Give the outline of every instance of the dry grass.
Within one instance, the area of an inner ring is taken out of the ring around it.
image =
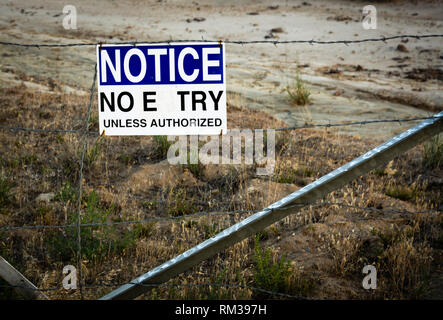
[[[426,290],[426,275],[433,271],[432,257],[442,249],[442,223],[440,214],[424,214],[418,217],[406,214],[370,212],[333,206],[303,208],[297,215],[292,215],[261,232],[258,244],[252,238],[246,239],[172,280],[183,285],[159,288],[144,295],[146,299],[245,299],[266,297],[254,291],[206,284],[242,284],[256,286],[265,285],[257,277],[258,271],[274,270],[275,265],[282,271],[278,289],[290,294],[334,298],[421,298]],[[277,161],[274,174],[265,178],[256,176],[255,165],[207,165],[199,167],[197,172],[186,166],[170,166],[164,160],[165,141],[144,137],[104,137],[88,136],[88,151],[85,163],[82,204],[83,222],[121,221],[154,217],[180,216],[198,211],[231,210],[258,210],[336,168],[374,146],[375,142],[355,137],[339,136],[332,131],[307,129],[277,135]],[[80,145],[77,134],[47,134],[1,131],[0,136],[1,159],[0,202],[0,226],[75,223]],[[83,246],[83,269],[86,285],[126,282],[195,245],[236,222],[242,220],[248,214],[234,214],[224,216],[198,217],[134,225],[84,228],[82,232]],[[441,169],[422,166],[423,148],[419,146],[396,159],[388,167],[379,169],[330,194],[327,200],[362,206],[411,210],[438,209],[441,205]],[[76,230],[24,230],[0,233],[0,253],[40,288],[61,287],[63,265],[76,263]],[[60,94],[36,93],[22,88],[0,89],[0,125],[48,128],[80,128],[86,111],[88,97]],[[282,123],[267,114],[244,109],[240,99],[234,97],[229,101],[228,118],[231,128],[282,127]],[[363,263],[378,263],[381,276],[380,288],[374,296],[361,289]],[[413,235],[386,242],[381,234],[387,234],[392,226],[411,226]],[[415,187],[414,197],[399,197],[386,190],[394,185]],[[80,293],[58,290],[47,292],[51,298],[78,299]],[[97,298],[108,292],[111,287],[86,289],[86,298]],[[257,248],[271,251],[265,261],[268,268],[260,269],[257,258]],[[40,193],[55,192],[55,198],[48,202],[35,202]],[[0,289],[0,298],[11,298],[11,291]],[[96,121],[91,121],[91,130],[98,130]],[[93,119],[97,118],[97,106],[94,105]]]

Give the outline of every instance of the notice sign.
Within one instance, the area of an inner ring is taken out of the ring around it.
[[[173,43],[167,44],[107,45],[97,46],[99,126],[100,134],[111,135],[214,135],[225,134],[227,130],[226,105],[225,51],[223,43]]]

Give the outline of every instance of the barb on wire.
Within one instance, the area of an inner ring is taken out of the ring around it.
[[[146,223],[160,221],[168,221],[179,220],[189,218],[215,216],[223,216],[237,214],[246,214],[256,212],[253,210],[238,210],[234,211],[224,211],[202,212],[191,214],[178,216],[154,217],[144,219],[113,222],[94,223],[80,224],[80,227],[112,226],[117,225],[126,225],[142,223]],[[331,202],[323,201],[325,202],[313,203],[300,203],[285,207],[275,209],[271,209],[275,211],[280,210],[284,210],[292,208],[311,206],[315,207],[330,206],[339,206],[347,208],[375,212],[380,212],[402,214],[410,214],[408,215],[440,212],[440,210],[434,209],[416,211],[412,211],[392,209],[369,207],[365,207],[338,202]],[[28,225],[18,226],[0,227],[0,231],[11,231],[25,229],[57,229],[72,228],[78,226],[75,224],[65,224],[63,225]]]
[[[227,44],[241,45],[256,44],[270,44],[274,45],[281,44],[308,44],[312,45],[316,44],[321,45],[344,44],[346,45],[369,42],[383,42],[385,43],[390,40],[411,38],[419,40],[426,38],[443,38],[443,34],[435,34],[413,35],[405,34],[403,35],[399,35],[387,37],[370,38],[351,40],[313,40],[315,39],[307,40],[227,40],[221,41]],[[187,40],[180,40],[182,39],[174,40],[169,39],[167,40],[162,40],[154,41],[150,40],[144,41],[120,41],[114,42],[88,42],[66,43],[62,44],[58,43],[51,43],[29,44],[4,41],[0,41],[0,45],[28,47],[35,47],[39,48],[44,47],[74,47],[104,45],[112,45],[131,44],[129,45],[146,44],[173,43],[197,43],[220,42],[220,40],[195,39]]]
[[[0,129],[6,130],[19,131],[25,131],[41,133],[76,133],[80,132],[80,130],[66,129],[50,129],[30,128],[21,127],[5,126],[0,126]]]
[[[298,126],[277,128],[268,128],[262,130],[288,131],[313,128],[320,127],[342,127],[360,125],[365,125],[377,123],[402,123],[432,119],[433,115],[429,117],[423,117],[400,119],[384,119],[368,120],[349,122],[342,123],[312,124],[307,124],[302,126]],[[48,129],[28,128],[21,127],[5,126],[0,126],[0,129],[6,130],[19,131],[25,131],[41,133],[75,133],[92,134],[97,135],[100,133],[96,131],[86,131],[86,133],[81,130]],[[243,129],[231,129],[227,131],[229,132],[239,130]]]

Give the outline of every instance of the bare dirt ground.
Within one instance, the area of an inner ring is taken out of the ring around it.
[[[385,299],[442,298],[441,264],[443,236],[442,205],[442,162],[428,159],[438,154],[421,145],[329,196],[326,200],[375,209],[371,211],[331,206],[309,207],[256,235],[256,239],[247,239],[175,279],[175,283],[203,285],[199,287],[169,287],[156,290],[142,297],[151,299],[222,298],[282,298],[247,289],[204,287],[205,283],[243,284],[310,298],[365,299]],[[266,178],[256,176],[254,166],[172,166],[167,163],[163,146],[151,137],[89,137],[83,184],[85,191],[82,201],[85,223],[109,221],[117,222],[156,217],[175,217],[202,211],[247,210],[245,214],[181,219],[129,226],[89,228],[82,233],[85,283],[91,286],[101,283],[113,284],[128,281],[204,240],[235,222],[309,183],[412,125],[373,125],[322,130],[302,130],[277,136],[278,157],[275,172]],[[410,39],[387,42],[341,45],[227,45],[228,128],[266,128],[328,122],[421,117],[442,110],[442,39]],[[62,26],[62,4],[58,1],[18,1],[0,1],[0,41],[24,43],[58,43],[106,41],[190,39],[269,40],[311,39],[324,40],[355,39],[404,34],[443,33],[443,7],[441,1],[377,1],[378,30],[363,30],[360,9],[367,3],[356,1],[258,1],[141,1],[71,1],[78,13],[77,30],[64,30]],[[53,48],[31,48],[0,46],[0,125],[44,128],[79,129],[85,115],[95,62],[95,47]],[[0,227],[28,224],[56,225],[75,222],[80,142],[77,134],[51,135],[2,131],[0,137],[1,162]],[[0,232],[0,253],[40,288],[60,287],[63,265],[76,263],[75,230],[21,230],[17,232]],[[304,107],[293,106],[283,89],[294,81],[298,70],[312,94],[312,102]],[[362,288],[362,266],[372,263],[378,267],[380,278],[378,291],[369,292]],[[47,291],[51,298],[78,299],[80,293],[61,290]],[[88,289],[85,298],[97,298],[110,291],[111,286]],[[89,130],[97,130],[97,105],[95,101]],[[288,259],[288,268],[272,269],[283,255]],[[404,211],[437,210],[427,214],[413,215]],[[11,298],[12,291],[0,290],[0,298]],[[270,248],[268,260],[258,248]],[[265,270],[258,268],[260,260],[271,267]],[[47,201],[38,195],[52,193]],[[283,280],[273,277],[280,271]],[[398,51],[399,43],[407,49]]]

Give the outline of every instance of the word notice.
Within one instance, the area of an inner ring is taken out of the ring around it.
[[[218,135],[227,133],[226,104],[225,54],[224,43],[169,43],[171,44],[97,45],[99,126],[100,134],[111,135]]]

